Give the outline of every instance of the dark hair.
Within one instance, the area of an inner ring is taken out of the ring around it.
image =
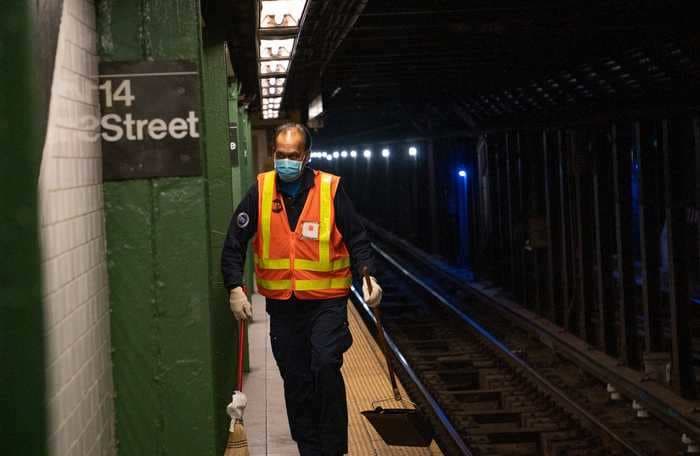
[[[287,131],[291,130],[295,130],[299,132],[303,135],[304,139],[304,151],[308,151],[311,149],[312,141],[311,134],[308,128],[302,124],[298,123],[290,122],[282,125],[276,128],[274,134],[275,143],[279,135]]]

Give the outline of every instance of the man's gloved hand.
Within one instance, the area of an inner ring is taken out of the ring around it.
[[[245,320],[252,317],[252,307],[241,286],[231,289],[229,297],[230,308],[233,313],[236,320]]]
[[[372,292],[370,293],[367,285],[366,280],[363,280],[363,298],[366,303],[372,308],[379,306],[382,296],[382,289],[379,285],[374,277],[370,276],[369,278],[372,285]]]

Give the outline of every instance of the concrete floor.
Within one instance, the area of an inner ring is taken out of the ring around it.
[[[256,294],[253,298],[253,321],[248,327],[250,354],[250,371],[244,378],[244,390],[248,398],[248,405],[245,411],[245,426],[251,456],[289,456],[298,454],[297,446],[291,438],[289,429],[284,401],[282,381],[270,348],[269,333],[269,319],[265,309],[264,297]]]

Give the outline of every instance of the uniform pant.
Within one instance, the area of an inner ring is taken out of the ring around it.
[[[301,456],[335,456],[347,453],[348,438],[347,433],[348,418],[344,381],[340,370],[344,352],[353,344],[347,321],[347,298],[313,301],[301,301],[293,297],[287,301],[267,300],[266,308],[270,316],[270,334],[272,351],[284,383],[284,392],[289,424],[292,437],[297,443]]]

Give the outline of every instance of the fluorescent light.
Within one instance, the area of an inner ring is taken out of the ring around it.
[[[323,113],[323,106],[322,95],[318,95],[317,97],[312,100],[309,106],[308,111],[308,118],[309,120],[313,119],[319,115]]]
[[[357,156],[357,152],[356,150],[352,150],[351,152],[350,150],[350,157],[352,158],[356,158]]]
[[[287,39],[261,39],[260,44],[260,59],[272,59],[289,58],[291,54],[294,44],[294,38]]]
[[[327,155],[326,158],[328,161],[332,161],[333,159],[334,158],[330,155]]]
[[[463,178],[466,178],[467,174],[465,170],[459,170],[458,173],[459,176]]]
[[[263,0],[260,16],[260,27],[264,29],[284,27],[297,27],[301,18],[306,2],[306,0]]]
[[[260,62],[260,72],[262,75],[278,73],[286,73],[288,70],[290,61],[288,59],[284,60],[276,60],[266,61]]]
[[[367,149],[363,151],[363,156],[368,159],[371,158],[372,154],[372,151],[368,149]]]
[[[389,149],[385,148],[382,151],[382,156],[386,158],[388,158],[390,156],[390,152]]]
[[[417,156],[417,148],[413,146],[409,148],[408,152],[410,156],[415,157]]]
[[[338,151],[334,151],[333,153],[333,157],[336,158],[338,158],[340,154],[339,153]]]
[[[345,150],[344,149],[341,153],[341,157],[343,158],[347,158],[348,154],[349,153]]]
[[[283,87],[286,81],[286,78],[282,77],[267,77],[261,79],[261,86],[264,87]]]

